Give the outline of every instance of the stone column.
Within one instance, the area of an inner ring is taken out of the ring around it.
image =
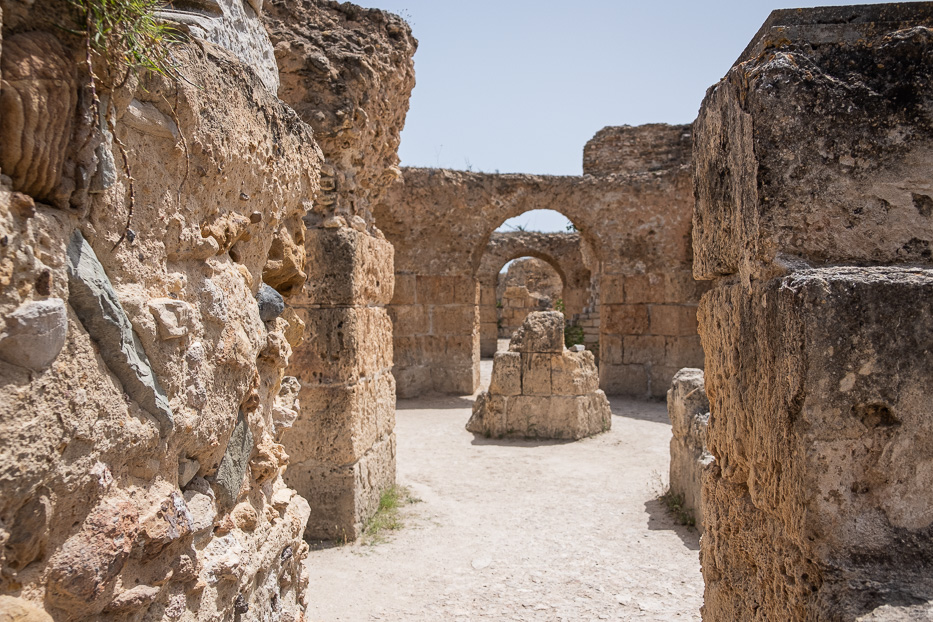
[[[708,91],[695,126],[696,192],[694,223],[695,275],[716,282],[700,303],[699,327],[707,357],[706,385],[711,407],[707,443],[716,460],[704,487],[704,532],[700,553],[706,585],[703,620],[812,620],[923,619],[933,600],[933,457],[933,355],[933,271],[931,261],[933,188],[930,184],[933,67],[930,63],[933,4],[921,3],[775,11],[723,81]]]
[[[306,536],[313,539],[354,539],[360,534],[366,520],[376,511],[381,493],[395,483],[395,383],[392,373],[392,323],[384,307],[392,297],[394,278],[392,246],[383,239],[349,228],[317,228],[308,230],[306,241],[308,278],[303,291],[292,304],[305,324],[304,343],[295,349],[289,372],[300,380],[300,414],[293,427],[283,434],[282,442],[291,460],[284,476],[287,483],[312,503]]]

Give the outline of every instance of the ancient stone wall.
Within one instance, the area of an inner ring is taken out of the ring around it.
[[[659,123],[636,126],[622,126],[606,127],[601,130],[586,144],[583,154],[583,171],[585,175],[603,176],[619,173],[627,173],[664,170],[692,164],[692,127],[688,125],[672,125]]]
[[[293,405],[278,394],[294,340],[294,326],[281,314],[283,299],[265,281],[287,295],[304,276],[300,264],[276,259],[277,240],[302,240],[302,218],[318,188],[320,157],[310,130],[235,54],[206,40],[173,46],[186,81],[150,76],[111,90],[105,64],[96,65],[102,113],[115,121],[113,139],[93,114],[82,42],[60,26],[83,27],[77,10],[71,4],[4,2],[0,131],[0,317],[0,544],[0,591],[36,603],[58,620],[257,618],[272,610],[285,619],[299,618],[306,546],[301,537],[310,506],[280,476],[288,458],[278,440]],[[132,189],[114,141],[125,144]],[[252,17],[252,33],[265,37],[250,7],[239,7]]]
[[[672,436],[670,448],[669,491],[681,499],[684,508],[691,513],[699,530],[703,530],[703,513],[702,492],[704,479],[710,471],[713,458],[708,451],[706,438],[710,412],[709,402],[705,391],[704,370],[685,368],[675,374],[667,396],[668,415],[671,422]]]
[[[703,367],[703,356],[696,330],[696,302],[705,287],[692,279],[690,242],[692,194],[691,172],[687,165],[657,171],[582,177],[486,174],[429,169],[403,169],[403,180],[392,186],[374,211],[377,223],[396,250],[396,294],[390,307],[395,329],[395,374],[400,396],[412,396],[428,390],[467,394],[478,388],[479,327],[477,271],[492,232],[507,219],[533,209],[553,209],[570,218],[593,253],[595,275],[600,288],[600,383],[606,393],[664,396],[675,372],[683,366]]]
[[[500,271],[505,264],[514,259],[527,256],[546,262],[558,275],[563,285],[562,290],[550,298],[563,297],[567,315],[582,312],[592,278],[590,268],[591,259],[585,255],[582,238],[576,233],[502,232],[496,232],[491,235],[477,272],[477,278],[480,283],[480,337],[481,357],[492,356],[495,352],[502,325],[502,311],[506,307],[503,301],[504,289]],[[509,337],[525,318],[523,313],[521,318],[511,323],[512,329],[505,337]]]
[[[930,481],[933,429],[930,416],[933,328],[928,310],[933,302],[933,215],[929,174],[933,144],[930,105],[933,3],[775,11],[724,80],[709,90],[696,123],[695,275],[717,281],[700,305],[700,330],[707,355],[706,386],[712,408],[707,441],[716,462],[704,490],[705,534],[700,547],[706,591],[704,620],[851,620],[874,612],[879,620],[924,616],[933,600],[933,519]]]
[[[530,257],[517,260],[509,265],[508,269],[499,275],[499,281],[496,287],[496,305],[498,332],[498,338],[509,338],[521,325],[525,318],[531,310],[550,310],[561,297],[564,287],[560,276],[544,261]],[[483,342],[482,325],[481,321],[481,355]],[[480,312],[482,320],[483,308],[481,291],[481,303]]]
[[[298,348],[288,372],[299,378],[301,411],[295,426],[282,437],[292,461],[284,479],[304,496],[313,500],[307,534],[309,538],[355,538],[378,506],[380,495],[395,482],[395,383],[392,373],[392,324],[384,306],[392,299],[394,285],[393,248],[374,224],[369,206],[380,197],[387,183],[398,176],[398,144],[414,82],[412,56],[417,45],[407,24],[400,18],[382,11],[324,0],[274,0],[266,5],[265,18],[281,70],[280,95],[312,129],[324,156],[320,196],[315,209],[305,216],[308,284],[292,304],[305,326],[305,342]]]

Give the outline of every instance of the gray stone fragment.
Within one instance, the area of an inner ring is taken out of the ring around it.
[[[217,498],[220,505],[225,509],[232,507],[235,503],[244,479],[253,447],[253,438],[246,419],[241,410],[238,417],[236,424],[227,445],[225,453],[214,479],[217,491]]]
[[[65,343],[67,332],[67,315],[64,302],[58,298],[50,298],[45,300],[25,302],[6,318],[6,328],[0,335],[0,359],[12,364],[39,371],[49,366],[59,354]]]
[[[148,358],[103,268],[92,248],[77,229],[72,236],[68,249],[69,302],[89,335],[98,345],[101,356],[108,367],[122,384],[125,392],[146,411],[157,419],[163,437],[174,429],[173,415],[166,395],[153,372]]]
[[[284,312],[285,306],[283,297],[273,288],[266,284],[262,283],[256,295],[256,297],[262,321],[267,322],[271,321],[275,319]]]
[[[569,349],[573,352],[582,352],[585,350],[585,346],[582,344],[577,344],[573,346]]]

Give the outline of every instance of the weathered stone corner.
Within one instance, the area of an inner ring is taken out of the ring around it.
[[[672,429],[672,438],[670,444],[670,492],[681,497],[685,508],[692,512],[698,529],[703,530],[703,508],[702,495],[703,483],[714,457],[706,449],[706,434],[709,418],[710,406],[706,395],[703,369],[683,368],[676,373],[667,395],[667,407]]]
[[[514,437],[572,439],[576,440],[609,430],[611,423],[611,413],[608,399],[598,387],[598,376],[593,355],[588,351],[568,351],[563,346],[563,314],[552,312],[531,312],[513,338],[508,352],[500,352],[495,355],[489,391],[480,393],[475,402],[472,416],[466,426],[468,431],[490,437]]]

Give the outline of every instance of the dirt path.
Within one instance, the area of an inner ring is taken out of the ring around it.
[[[464,431],[472,403],[468,398],[435,397],[398,402],[398,480],[423,501],[405,507],[405,529],[390,533],[388,541],[372,546],[357,544],[311,552],[308,563],[311,573],[308,620],[326,622],[383,620],[402,621],[533,620],[574,622],[588,620],[699,620],[702,591],[696,532],[674,525],[656,500],[659,478],[667,479],[670,430],[664,404],[612,399],[612,431],[574,443],[486,440]]]

